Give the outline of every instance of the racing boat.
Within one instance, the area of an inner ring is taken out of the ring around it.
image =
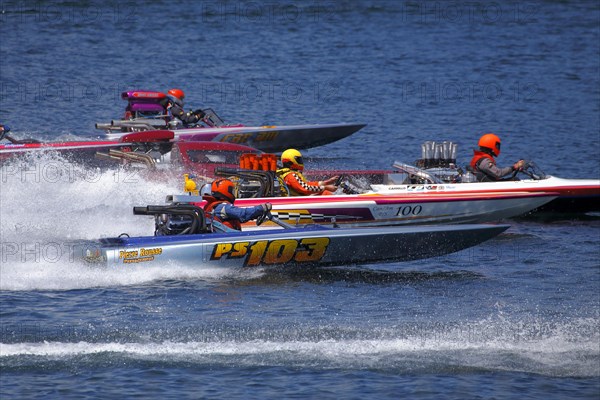
[[[44,152],[56,152],[70,156],[74,155],[77,159],[86,161],[86,163],[94,161],[94,157],[97,151],[108,151],[111,149],[119,149],[123,147],[123,143],[112,141],[81,141],[59,142],[41,142],[29,139],[25,140],[16,140],[11,143],[0,143],[0,162],[4,162],[9,161],[18,157],[37,154]]]
[[[154,153],[155,162],[162,158],[169,159],[172,146],[185,141],[185,148],[194,151],[212,146],[203,145],[193,146],[192,143],[215,143],[220,145],[211,147],[224,149],[223,145],[228,145],[239,154],[246,152],[257,152],[259,148],[275,151],[286,148],[291,143],[300,148],[305,148],[323,145],[342,138],[360,129],[363,125],[336,124],[338,125],[303,125],[282,127],[196,128],[177,130],[153,130],[134,132],[128,132],[107,135],[103,140],[91,140],[48,142],[43,142],[33,139],[17,140],[7,136],[11,141],[0,143],[0,163],[19,157],[47,152],[57,152],[85,164],[97,164],[95,157],[96,152],[107,153],[111,150],[134,152],[143,154]],[[202,162],[189,160],[199,169],[206,167]]]
[[[324,145],[344,138],[363,128],[365,124],[342,123],[330,124],[323,124],[244,126],[239,124],[229,126],[210,108],[201,110],[204,115],[197,125],[192,127],[183,127],[178,120],[169,118],[168,113],[163,104],[166,95],[160,92],[141,90],[122,92],[121,98],[128,101],[125,113],[124,120],[113,120],[109,123],[97,123],[96,128],[105,131],[105,139],[115,140],[127,133],[138,131],[171,130],[177,139],[189,141],[211,141],[240,144],[268,152],[279,152],[291,147],[301,149],[305,149]]]
[[[506,230],[508,225],[476,225],[360,228],[356,229],[323,227],[318,225],[293,227],[265,214],[261,219],[269,218],[281,225],[284,229],[269,229],[246,232],[230,230],[217,222],[207,223],[202,209],[189,205],[174,206],[156,206],[134,207],[134,214],[154,216],[159,225],[165,214],[187,216],[192,222],[190,226],[177,234],[146,237],[126,237],[109,238],[73,247],[75,257],[90,262],[110,266],[121,266],[130,264],[163,265],[168,262],[185,263],[200,267],[216,267],[239,268],[266,266],[306,267],[313,266],[346,266],[350,265],[414,260],[444,255],[476,245],[494,237]]]
[[[258,205],[267,202],[271,203],[273,208],[272,213],[279,219],[288,223],[329,225],[349,227],[410,225],[414,224],[465,223],[475,223],[492,222],[521,215],[554,199],[557,195],[552,192],[512,192],[490,191],[469,194],[459,193],[395,193],[391,191],[382,192],[370,190],[362,193],[354,192],[322,196],[281,196],[281,188],[273,170],[256,170],[216,167],[215,175],[231,178],[236,184],[236,206],[245,207]],[[201,207],[205,204],[198,190],[198,183],[186,177],[185,187],[186,193],[166,196],[167,204],[191,204]],[[265,168],[273,168],[273,155],[263,154],[254,158],[260,159]],[[244,229],[254,229],[258,227],[251,221],[244,224]],[[263,160],[271,160],[270,167]],[[274,223],[264,225],[274,227]]]
[[[600,179],[565,179],[546,174],[542,170],[534,161],[526,161],[522,170],[515,171],[512,176],[505,180],[490,182],[478,182],[468,166],[463,170],[456,165],[456,144],[448,141],[437,143],[429,141],[422,144],[422,157],[416,160],[415,166],[408,165],[401,162],[395,162],[393,166],[397,172],[404,176],[401,184],[387,185],[374,185],[373,189],[383,193],[417,193],[474,194],[495,191],[506,193],[513,193],[526,191],[534,193],[553,192],[557,194],[557,198],[535,210],[553,213],[577,213],[596,212],[600,211]]]
[[[235,201],[236,206],[245,207],[253,206],[267,202],[272,204],[274,215],[285,222],[303,224],[319,224],[352,227],[453,223],[451,224],[493,222],[522,215],[556,198],[553,193],[510,193],[492,192],[469,195],[437,194],[431,195],[407,195],[379,194],[374,192],[366,194],[299,197],[275,197],[241,198]],[[205,204],[200,196],[172,195],[167,197],[167,203],[178,204],[191,203],[200,206]],[[242,224],[246,230],[256,228],[253,221]]]
[[[536,208],[536,212],[542,211],[556,213],[583,213],[600,211],[600,179],[566,179],[544,174],[532,161],[525,163],[525,169],[516,173],[525,175],[523,179],[492,182],[473,182],[469,172],[465,173],[459,172],[455,169],[448,169],[422,170],[399,162],[393,163],[397,170],[405,173],[407,177],[406,184],[394,185],[374,185],[373,189],[381,193],[406,193],[461,195],[475,195],[492,191],[508,194],[526,191],[532,193],[552,192],[556,194],[555,199]],[[448,180],[448,176],[453,176],[452,180]]]
[[[339,189],[334,196],[282,198],[274,172],[276,168],[275,156],[245,146],[222,143],[220,148],[211,148],[206,144],[211,142],[193,142],[177,141],[169,156],[157,161],[158,165],[166,163],[201,177],[206,181],[218,176],[234,178],[239,186],[238,201],[253,204],[254,200],[243,200],[243,198],[268,198],[272,203],[282,205],[279,217],[285,219],[294,218],[311,223],[315,222],[324,223],[335,220],[341,223],[364,222],[380,224],[417,223],[472,223],[496,221],[500,219],[515,217],[539,210],[582,212],[598,210],[600,189],[599,180],[568,180],[544,175],[531,161],[521,173],[528,179],[497,182],[465,183],[474,176],[455,167],[449,160],[442,160],[445,168],[433,167],[441,163],[430,162],[427,169],[396,162],[393,169],[387,170],[320,171],[314,170],[304,174],[312,180],[324,180],[333,175],[340,175]],[[151,135],[152,131],[126,134],[121,140],[135,135]],[[345,211],[335,212],[338,203],[345,203]],[[261,159],[269,159],[269,166],[262,165]],[[175,199],[189,202],[193,198]],[[256,158],[253,162],[248,161],[247,156]],[[412,205],[408,209],[399,205]]]
[[[216,127],[201,127],[183,128],[172,131],[178,140],[193,141],[207,141],[240,144],[268,152],[281,152],[291,147],[303,149],[325,145],[344,138],[363,128],[366,124],[352,124],[340,123],[338,124],[318,124],[271,126],[240,126],[232,127],[228,126]],[[112,140],[121,138],[126,132],[113,133],[106,133],[105,138]]]
[[[94,167],[112,167],[115,163],[141,166],[151,170],[160,169],[167,170],[179,167],[185,167],[193,170],[196,175],[207,177],[212,177],[216,166],[234,167],[238,165],[239,154],[258,153],[256,149],[241,145],[231,143],[180,141],[175,139],[175,135],[172,131],[156,130],[154,131],[133,132],[121,136],[118,140],[96,141],[41,142],[29,139],[21,140],[16,140],[8,135],[4,136],[9,142],[0,144],[0,165],[16,158],[51,152],[56,153],[71,161]]]
[[[173,144],[180,141],[191,142],[213,142],[250,147],[247,151],[257,150],[272,152],[282,151],[290,147],[302,149],[320,146],[345,138],[363,128],[365,124],[342,123],[332,124],[274,125],[262,126],[226,125],[220,117],[211,109],[203,109],[204,117],[199,125],[184,128],[170,120],[160,101],[165,98],[165,93],[146,91],[130,91],[122,93],[122,98],[128,100],[125,117],[121,120],[114,120],[109,123],[97,123],[96,128],[106,132],[101,139],[95,138],[88,140],[53,142],[43,142],[33,139],[17,140],[7,135],[8,131],[1,133],[0,140],[7,138],[9,143],[0,143],[0,162],[10,160],[17,156],[35,154],[41,152],[55,151],[73,158],[79,162],[96,165],[95,155],[98,151],[106,153],[111,150],[144,153],[157,153],[159,157],[168,156]],[[132,142],[137,144],[132,148]]]
[[[315,180],[321,180],[335,174],[344,174],[342,185],[357,193],[372,191],[380,194],[434,196],[444,195],[451,196],[462,196],[479,195],[492,192],[508,195],[518,193],[554,193],[556,198],[535,208],[529,215],[538,214],[563,216],[569,214],[574,214],[600,211],[600,179],[565,179],[546,174],[532,161],[526,161],[522,170],[516,171],[508,179],[492,182],[478,182],[474,174],[467,168],[463,169],[456,164],[456,145],[448,141],[440,143],[426,142],[423,146],[422,158],[416,160],[415,166],[396,161],[391,171],[314,171],[305,175]]]

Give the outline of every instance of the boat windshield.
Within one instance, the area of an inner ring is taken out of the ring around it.
[[[203,119],[206,124],[212,127],[220,127],[224,125],[224,121],[220,118],[212,108],[208,108],[206,109],[202,109],[205,114],[205,115]]]
[[[525,161],[525,166],[522,172],[529,176],[530,177],[535,180],[542,180],[547,178],[546,174],[539,167],[535,162],[531,161]]]
[[[187,150],[186,153],[190,161],[194,163],[208,164],[232,164],[237,165],[240,153],[238,151],[206,150]]]

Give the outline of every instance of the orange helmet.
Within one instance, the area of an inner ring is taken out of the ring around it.
[[[481,147],[491,150],[491,151],[496,157],[499,156],[500,152],[501,145],[501,141],[499,137],[492,133],[489,133],[482,136],[479,141],[478,145]]]
[[[234,184],[231,180],[227,179],[217,179],[212,183],[211,188],[212,196],[219,200],[225,200],[233,203],[235,199],[234,190]]]
[[[184,92],[180,89],[170,89],[168,92],[168,94],[173,96],[181,100],[182,100],[186,97],[185,96]]]
[[[282,165],[291,169],[301,171],[304,169],[303,159],[301,154],[298,150],[294,149],[288,149],[282,153],[281,158]]]

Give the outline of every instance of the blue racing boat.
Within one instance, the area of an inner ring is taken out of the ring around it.
[[[121,266],[129,264],[164,264],[168,262],[191,263],[200,267],[219,267],[236,268],[266,266],[333,266],[415,260],[443,255],[474,246],[498,235],[507,229],[509,225],[489,225],[479,224],[391,227],[340,228],[315,225],[290,226],[267,213],[258,219],[259,224],[268,218],[285,228],[250,231],[234,231],[216,222],[207,221],[201,208],[188,204],[181,205],[134,207],[134,214],[153,216],[156,222],[155,236],[146,237],[133,237],[123,236],[103,239],[77,246],[75,255],[90,262],[113,266]],[[179,216],[184,222],[181,230],[173,227],[173,216]]]

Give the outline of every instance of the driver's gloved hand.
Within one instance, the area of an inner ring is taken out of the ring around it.
[[[271,203],[267,203],[269,202],[262,204],[261,207],[263,208],[263,212],[265,213],[269,212],[272,208],[272,207]]]
[[[518,162],[513,165],[513,169],[516,170],[521,170],[523,169],[525,165],[525,161],[523,160],[519,160]]]
[[[204,118],[206,114],[205,113],[203,110],[199,109],[195,111],[194,110],[194,114],[199,118],[197,119],[201,119]]]

